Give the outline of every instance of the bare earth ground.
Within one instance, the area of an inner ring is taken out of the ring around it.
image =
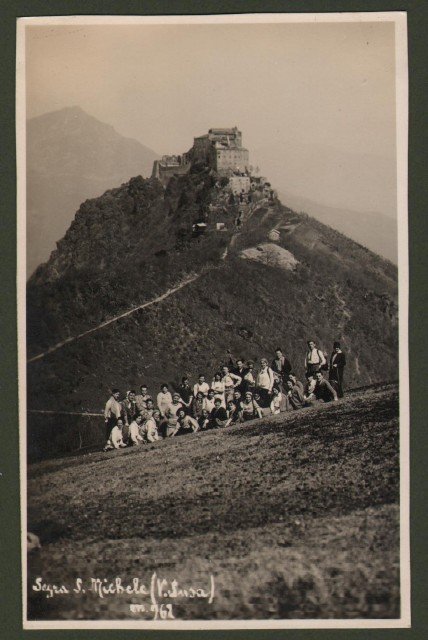
[[[46,461],[28,467],[29,530],[40,535],[42,548],[29,556],[29,619],[153,619],[150,595],[107,595],[102,598],[90,589],[92,577],[110,582],[120,577],[124,586],[136,578],[149,588],[155,571],[158,579],[177,579],[181,588],[197,587],[209,591],[213,575],[215,592],[211,604],[205,597],[189,598],[189,593],[165,598],[159,590],[161,603],[173,603],[172,612],[177,619],[302,618],[387,618],[399,616],[399,525],[398,394],[395,384],[356,392],[337,403],[268,418],[222,430],[194,434],[138,448]],[[31,589],[37,577],[50,584],[65,585],[71,592],[47,598],[47,593]],[[145,604],[145,612],[131,612],[130,603]],[[85,594],[71,591],[80,576]]]

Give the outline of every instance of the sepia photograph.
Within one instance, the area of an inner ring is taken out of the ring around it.
[[[23,629],[126,629],[389,628],[410,626],[407,153],[408,89],[406,13],[369,13],[29,17],[17,22],[18,322]]]

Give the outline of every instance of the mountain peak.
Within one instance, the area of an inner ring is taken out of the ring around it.
[[[111,125],[102,122],[75,105],[35,117],[27,121],[27,204],[28,238],[32,238],[28,245],[27,267],[29,276],[39,264],[47,259],[55,244],[64,235],[82,201],[100,195],[109,187],[129,180],[132,175],[150,175],[153,163],[159,157],[155,152],[137,141],[120,135]]]

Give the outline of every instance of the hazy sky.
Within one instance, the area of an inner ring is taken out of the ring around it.
[[[243,131],[243,142],[250,152],[250,161],[261,169],[278,189],[326,204],[364,211],[377,211],[395,217],[395,184],[396,180],[394,22],[352,23],[197,25],[75,26],[27,27],[27,118],[67,106],[78,105],[101,121],[112,124],[119,133],[136,139],[160,154],[186,151],[191,147],[194,136],[203,134],[211,127],[236,125]]]

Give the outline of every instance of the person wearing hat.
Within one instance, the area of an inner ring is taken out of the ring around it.
[[[337,392],[339,397],[343,397],[343,380],[344,368],[346,364],[346,359],[345,355],[341,349],[340,342],[335,341],[333,345],[333,350],[330,358],[329,373],[329,378],[330,382],[335,383],[337,388]]]

